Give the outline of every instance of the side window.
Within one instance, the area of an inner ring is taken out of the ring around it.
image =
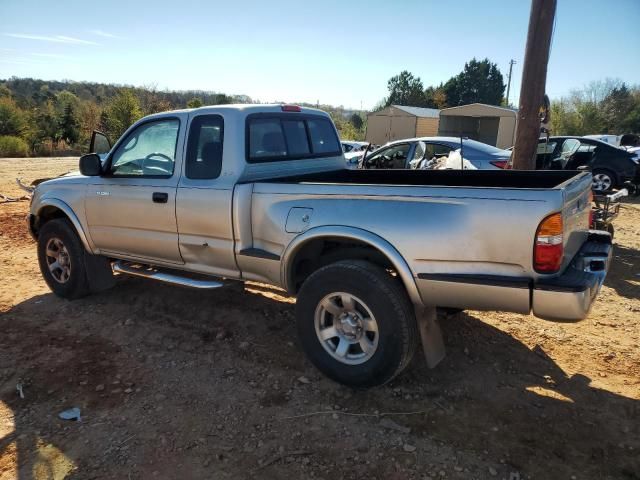
[[[444,157],[449,155],[449,154],[454,148],[445,145],[433,143],[426,144],[426,153],[425,158],[430,160],[436,158]]]
[[[145,123],[136,128],[118,147],[111,158],[111,175],[118,176],[163,177],[171,176],[174,170],[179,124],[178,119],[166,119]]]
[[[538,155],[543,154],[552,154],[555,149],[557,142],[548,142],[544,141],[546,142],[540,142],[538,143],[537,152]]]
[[[224,133],[223,118],[218,115],[201,115],[196,117],[192,120],[189,132],[187,148],[185,174],[188,179],[213,179],[218,178],[221,172],[222,165],[223,143]]]
[[[355,148],[351,145],[342,143],[343,152],[347,153],[353,150]]]
[[[388,147],[371,157],[367,157],[367,164],[371,165],[373,168],[402,169],[406,168],[407,155],[410,148],[410,144],[399,144]]]
[[[315,154],[329,154],[334,153],[339,156],[341,150],[337,136],[331,123],[328,119],[320,117],[320,118],[309,119],[307,122],[312,148],[312,152]]]

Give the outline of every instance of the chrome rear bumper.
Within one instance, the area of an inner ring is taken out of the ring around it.
[[[532,311],[535,316],[545,319],[559,321],[579,321],[586,317],[605,279],[609,266],[612,254],[611,236],[607,233],[593,230],[584,244],[567,269],[560,275],[554,278],[537,280],[534,284],[532,295]]]

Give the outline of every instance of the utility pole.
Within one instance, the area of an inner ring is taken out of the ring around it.
[[[506,100],[507,108],[510,104],[509,102],[510,92],[510,88],[512,76],[512,69],[514,64],[517,63],[514,59],[511,59],[509,63],[510,66],[509,71],[508,78],[508,82],[506,96]]]
[[[535,170],[535,157],[540,131],[540,119],[539,114],[544,98],[548,62],[557,0],[532,0],[520,93],[516,139],[513,154],[513,169]]]

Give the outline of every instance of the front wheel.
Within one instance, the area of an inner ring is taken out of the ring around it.
[[[38,237],[38,257],[40,269],[44,279],[52,291],[57,295],[64,298],[72,299],[81,297],[89,293],[89,289],[84,254],[84,249],[71,223],[65,219],[55,219],[49,221],[42,227]]]
[[[384,384],[400,373],[409,363],[415,351],[418,338],[416,321],[413,307],[401,283],[382,268],[365,261],[352,260],[336,262],[321,268],[312,274],[303,284],[297,299],[296,310],[298,335],[306,354],[314,365],[326,375],[336,381],[353,387],[369,387]]]

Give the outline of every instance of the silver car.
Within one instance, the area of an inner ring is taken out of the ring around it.
[[[506,167],[511,155],[510,151],[501,149],[470,139],[462,139],[458,137],[422,137],[394,141],[369,154],[362,163],[362,168],[412,169],[478,169],[483,170],[502,169]],[[464,162],[460,154],[461,149]]]

